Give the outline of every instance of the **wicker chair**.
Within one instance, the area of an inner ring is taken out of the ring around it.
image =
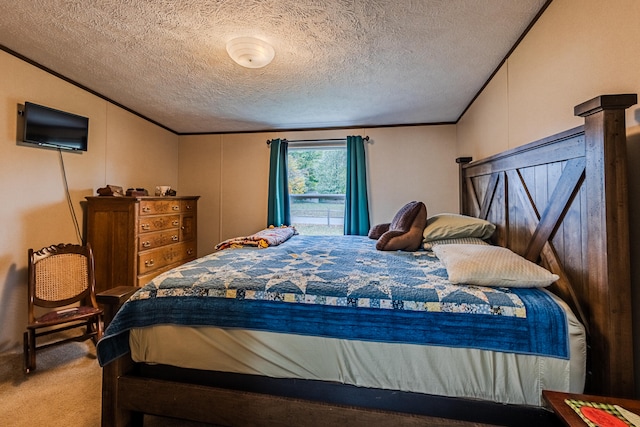
[[[91,338],[96,344],[102,335],[102,320],[103,310],[98,306],[95,295],[94,260],[90,245],[59,244],[36,251],[29,249],[28,273],[28,321],[27,330],[24,334],[24,368],[27,373],[36,368],[36,351],[49,347],[74,341],[83,341]],[[85,329],[81,333],[63,334],[37,345],[37,338],[81,327]],[[39,315],[35,313],[47,312]]]

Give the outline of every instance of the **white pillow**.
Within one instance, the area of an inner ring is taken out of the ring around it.
[[[445,213],[428,217],[427,224],[423,232],[424,242],[446,239],[472,237],[476,237],[482,239],[488,239],[495,231],[495,225],[485,220],[469,216],[449,213]]]
[[[452,245],[436,245],[432,250],[446,267],[450,282],[457,284],[468,284],[485,286],[508,287],[543,287],[548,286],[559,279],[558,275],[552,273],[536,264],[529,261],[506,248],[488,245],[450,244]]]

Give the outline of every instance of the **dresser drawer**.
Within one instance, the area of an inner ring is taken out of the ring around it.
[[[138,275],[143,275],[157,269],[160,269],[174,263],[194,258],[196,254],[196,242],[194,241],[165,246],[151,250],[139,253],[138,260]]]
[[[144,251],[167,245],[177,243],[180,241],[180,233],[178,229],[174,229],[161,232],[146,233],[140,234],[138,245],[138,251]]]
[[[139,221],[139,233],[146,233],[151,232],[171,229],[180,227],[180,215],[167,215],[163,216],[157,216],[141,217]]]
[[[196,211],[197,201],[195,200],[182,200],[181,203],[181,212],[184,213],[194,212]]]
[[[169,198],[161,200],[144,200],[140,201],[139,206],[139,216],[153,215],[157,215],[175,213],[179,213],[181,209],[181,204],[187,201],[184,201]],[[194,204],[196,202],[191,202]]]
[[[192,260],[190,259],[186,260],[183,260],[152,271],[146,274],[137,276],[135,286],[139,287],[143,287],[156,277],[161,274],[165,272],[181,265],[188,261]]]

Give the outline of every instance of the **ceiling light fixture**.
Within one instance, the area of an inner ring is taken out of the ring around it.
[[[244,67],[251,68],[260,68],[269,64],[275,56],[275,52],[272,46],[262,40],[252,37],[238,37],[227,42],[226,48],[229,55],[235,62]]]

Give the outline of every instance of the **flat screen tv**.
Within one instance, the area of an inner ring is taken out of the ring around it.
[[[88,127],[88,118],[25,101],[24,112],[24,129],[23,142],[27,144],[32,144],[46,148],[51,148],[78,151],[87,151]]]

